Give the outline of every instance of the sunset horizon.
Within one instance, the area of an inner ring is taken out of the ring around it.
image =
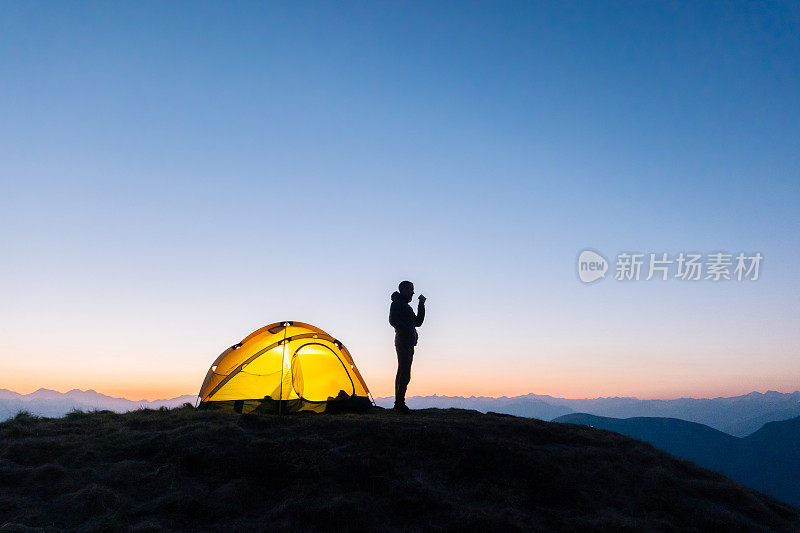
[[[0,281],[0,387],[18,391],[92,389],[118,396],[154,399],[198,392],[217,355],[262,326],[281,319],[303,320],[344,343],[373,396],[393,396],[399,359],[388,311],[399,282],[408,279],[429,299],[414,358],[408,395],[509,396],[533,393],[564,397],[704,398],[800,389],[800,308],[798,183],[800,123],[800,57],[784,8],[744,9],[724,5],[686,6],[679,15],[661,4],[632,8],[474,4],[453,13],[444,3],[418,10],[392,5],[317,6],[307,11],[280,4],[185,9],[150,3],[138,10],[83,3],[40,10],[14,2],[3,7],[6,80],[3,90],[1,237],[5,252]],[[280,375],[294,372],[287,352]],[[260,398],[272,391],[247,390]]]
[[[784,389],[767,388],[706,394],[684,394],[645,396],[634,394],[585,394],[575,393],[571,395],[554,392],[543,392],[538,390],[518,391],[500,394],[478,393],[471,391],[460,393],[456,391],[450,392],[434,391],[430,392],[416,391],[410,396],[419,397],[427,397],[431,396],[468,398],[475,397],[496,398],[509,398],[529,395],[546,396],[562,399],[634,398],[640,400],[710,399],[738,397],[753,393],[764,394],[771,392],[782,394],[790,394],[800,391],[800,388],[792,389]],[[40,390],[48,390],[63,394],[73,391],[88,392],[92,391],[107,396],[135,401],[148,401],[167,400],[185,396],[197,396],[197,392],[187,391],[180,392],[180,389],[164,389],[169,392],[149,392],[145,389],[141,390],[130,388],[101,388],[93,387],[53,386],[42,385],[36,386],[15,388],[6,386],[1,388],[23,395],[28,395]],[[373,398],[391,398],[394,391],[388,390],[383,394],[376,394],[371,391]]]

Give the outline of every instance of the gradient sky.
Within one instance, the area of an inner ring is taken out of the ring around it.
[[[196,393],[211,362],[224,349],[265,323],[298,319],[321,327],[347,344],[374,395],[390,395],[396,362],[387,317],[390,294],[400,279],[410,278],[429,300],[408,394],[604,396],[703,397],[800,388],[800,4],[772,2],[323,2],[2,2],[0,10],[0,387],[17,390],[89,388],[138,399]],[[576,279],[576,256],[588,246],[613,259],[618,252],[761,252],[761,279],[755,282],[602,282],[587,287]]]

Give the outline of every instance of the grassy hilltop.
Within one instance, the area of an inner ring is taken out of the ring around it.
[[[62,419],[39,419],[22,414],[0,425],[0,526],[12,530],[27,526],[60,529],[101,530],[364,530],[439,529],[584,530],[602,529],[625,530],[800,530],[800,511],[691,463],[674,458],[644,443],[610,432],[583,427],[460,410],[427,409],[402,417],[378,408],[367,414],[264,416],[202,411],[186,407],[170,410],[142,410],[119,415],[109,412],[73,413]]]

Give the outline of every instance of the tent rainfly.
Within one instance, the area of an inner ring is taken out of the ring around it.
[[[210,368],[201,387],[199,409],[227,409],[242,413],[256,412],[267,413],[308,411],[326,412],[362,410],[371,406],[368,389],[350,354],[343,344],[317,327],[305,323],[288,321],[271,324],[257,330],[219,355]]]

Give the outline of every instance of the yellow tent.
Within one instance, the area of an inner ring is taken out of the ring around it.
[[[365,409],[371,405],[368,389],[350,354],[343,344],[317,327],[299,322],[278,322],[256,330],[240,342],[225,350],[212,364],[201,387],[199,408],[231,409],[241,413],[256,412],[288,412],[307,411],[324,412]]]

